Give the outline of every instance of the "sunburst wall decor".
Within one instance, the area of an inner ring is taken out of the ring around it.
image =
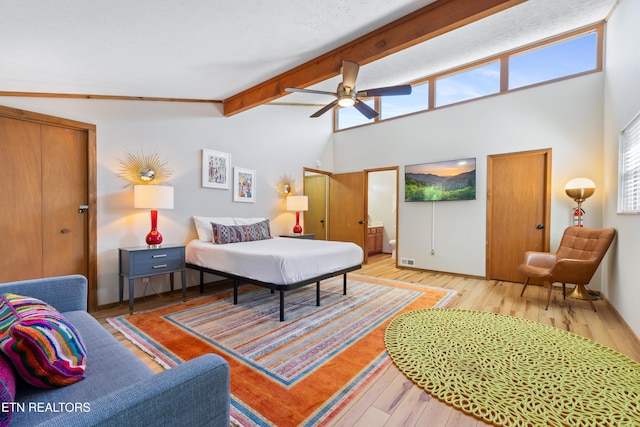
[[[157,153],[148,154],[141,150],[138,152],[132,152],[128,153],[125,159],[120,161],[120,169],[119,177],[128,182],[127,186],[136,185],[161,184],[170,178],[172,171],[167,167],[167,162],[160,159]]]
[[[283,195],[287,196],[295,194],[295,181],[292,176],[285,174],[281,175],[277,184],[278,189]]]

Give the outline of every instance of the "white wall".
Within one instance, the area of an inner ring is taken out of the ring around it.
[[[603,82],[602,72],[589,75],[402,118],[336,133],[334,137],[334,173],[347,172],[386,166],[400,166],[400,188],[404,181],[404,165],[425,162],[472,157],[477,158],[477,201],[436,202],[434,214],[432,203],[404,203],[404,194],[400,194],[398,229],[398,257],[414,259],[418,268],[480,276],[485,276],[486,206],[486,168],[488,155],[548,148],[552,148],[551,249],[555,250],[565,228],[571,224],[571,210],[574,203],[564,192],[564,184],[575,176],[589,176],[600,190],[603,186],[602,150],[603,110],[602,104]],[[585,204],[587,226],[598,227],[602,224],[602,190],[597,191]],[[432,236],[435,243],[436,256],[430,255]],[[599,289],[600,281],[598,276],[592,282],[592,288]],[[435,226],[432,234],[432,220]]]
[[[606,296],[637,336],[640,336],[640,311],[637,307],[640,296],[640,286],[638,286],[638,270],[637,263],[640,257],[640,215],[617,215],[618,158],[618,139],[620,131],[627,125],[640,110],[640,56],[636,42],[640,39],[640,2],[633,0],[624,0],[619,3],[608,24],[605,52],[605,93],[604,100],[605,112],[604,141],[605,199],[604,218],[607,225],[617,228],[618,234],[612,250],[615,254],[605,265],[607,269],[607,284],[603,290]]]
[[[158,227],[166,243],[186,243],[197,236],[190,217],[194,215],[217,216],[263,216],[272,220],[272,234],[276,235],[289,230],[295,220],[292,212],[284,212],[284,200],[275,189],[278,178],[284,174],[292,175],[302,191],[302,167],[315,167],[318,159],[324,169],[332,168],[331,115],[317,119],[308,119],[314,108],[282,106],[263,106],[229,118],[222,117],[219,105],[153,102],[66,99],[2,98],[0,104],[12,107],[95,124],[97,128],[97,152],[98,304],[118,301],[118,248],[144,245],[144,239],[150,228],[150,219],[148,210],[133,209],[133,191],[118,177],[119,161],[130,151],[157,152],[173,171],[169,184],[175,187],[175,209],[159,211]],[[230,153],[232,165],[256,170],[256,203],[233,203],[231,190],[201,188],[201,151],[204,147]],[[168,281],[164,275],[151,280],[157,290],[168,290]],[[142,296],[146,289],[139,282],[136,286],[136,296]],[[188,285],[196,284],[197,274],[189,274]],[[147,288],[146,294],[154,292]]]

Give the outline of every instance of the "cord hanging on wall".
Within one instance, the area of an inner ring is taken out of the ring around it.
[[[435,255],[436,254],[435,247],[435,207],[436,203],[434,200],[432,203],[432,215],[431,236],[431,255]]]

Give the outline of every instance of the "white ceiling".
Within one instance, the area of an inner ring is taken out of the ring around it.
[[[303,63],[430,3],[435,0],[243,0],[239,1],[219,0],[0,0],[0,92],[32,92],[221,100]],[[358,89],[400,84],[605,19],[618,0],[529,0],[517,6],[362,67],[358,79]],[[289,102],[325,102],[322,95],[293,94],[281,99]],[[314,89],[334,91],[340,78],[316,84]]]

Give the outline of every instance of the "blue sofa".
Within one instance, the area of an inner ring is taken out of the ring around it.
[[[229,426],[230,376],[229,366],[225,360],[217,355],[207,354],[160,373],[156,374],[121,344],[87,312],[87,280],[82,276],[75,275],[0,284],[0,294],[11,293],[40,299],[61,312],[77,329],[86,347],[87,353],[85,379],[65,387],[53,389],[39,389],[17,380],[16,395],[10,426],[131,426]]]

